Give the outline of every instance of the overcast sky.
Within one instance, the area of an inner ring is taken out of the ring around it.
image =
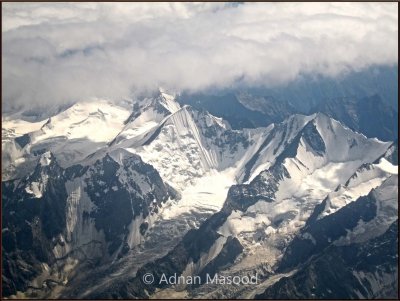
[[[3,103],[4,107],[26,105],[58,103],[83,100],[95,97],[118,99],[128,97],[134,92],[159,87],[174,91],[196,91],[212,88],[225,88],[237,85],[266,86],[285,84],[303,74],[313,74],[335,76],[354,70],[358,71],[374,64],[389,65],[398,64],[398,20],[397,3],[249,3],[238,5],[223,3],[67,3],[2,3],[2,51],[3,67],[2,71]]]

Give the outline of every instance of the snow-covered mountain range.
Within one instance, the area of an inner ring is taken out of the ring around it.
[[[397,142],[379,140],[354,131],[354,127],[317,112],[311,115],[289,114],[282,122],[272,123],[265,127],[233,129],[229,122],[206,111],[180,104],[176,96],[161,90],[154,95],[129,101],[113,102],[97,99],[75,104],[41,121],[28,122],[22,113],[2,116],[2,198],[3,290],[5,296],[51,298],[145,298],[149,297],[264,298],[340,298],[394,297],[397,293],[397,267],[398,253],[392,245],[397,237],[397,219],[398,177]],[[157,282],[162,273],[204,277],[208,274],[235,275],[258,275],[259,282],[252,286],[214,285],[161,285]],[[320,264],[329,264],[335,256],[344,260],[322,280]],[[336,277],[351,279],[351,284],[328,286]],[[152,285],[143,284],[142,276],[150,271],[156,279]]]

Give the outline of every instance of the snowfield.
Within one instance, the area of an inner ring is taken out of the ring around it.
[[[378,216],[367,223],[361,223],[351,232],[337,241],[338,245],[365,241],[384,232],[396,218],[397,201],[392,195],[398,195],[397,186],[398,167],[387,161],[385,155],[392,143],[368,138],[351,130],[339,122],[319,113],[308,116],[293,115],[281,123],[271,125],[265,128],[233,130],[227,122],[204,111],[200,113],[189,106],[180,106],[174,96],[161,90],[159,94],[138,100],[115,103],[104,100],[95,100],[76,104],[48,119],[38,122],[31,122],[20,119],[20,115],[3,117],[2,164],[3,180],[25,177],[34,171],[38,162],[41,167],[49,167],[54,159],[63,169],[77,164],[89,168],[106,157],[118,166],[117,180],[109,187],[104,187],[104,182],[95,182],[101,188],[94,196],[111,191],[117,193],[120,188],[135,184],[126,190],[134,194],[138,190],[144,197],[154,192],[154,184],[146,177],[150,169],[124,171],[122,167],[126,158],[136,155],[156,169],[162,180],[176,193],[176,197],[169,197],[159,204],[151,195],[149,208],[154,206],[158,209],[145,214],[135,214],[135,198],[131,198],[129,211],[133,217],[124,227],[123,242],[111,256],[107,268],[113,271],[110,277],[104,275],[93,281],[93,288],[81,292],[82,297],[105,285],[110,285],[128,273],[134,275],[141,266],[163,256],[173,249],[188,230],[198,228],[203,221],[227,206],[229,189],[234,185],[253,189],[251,204],[243,209],[233,209],[215,231],[219,236],[208,250],[202,252],[198,261],[187,263],[182,275],[187,276],[195,275],[222,253],[225,243],[235,237],[244,249],[231,265],[223,268],[222,273],[243,273],[259,271],[272,274],[289,243],[307,223],[317,206],[324,204],[315,219],[323,219],[372,191],[377,199]],[[56,258],[63,258],[84,247],[88,255],[99,256],[100,251],[93,242],[106,245],[105,233],[98,230],[92,219],[85,220],[83,216],[98,210],[87,192],[87,184],[79,179],[65,184],[68,197],[66,201],[66,232],[58,237],[58,242],[52,251]],[[48,178],[46,174],[24,187],[26,193],[39,201],[47,189]],[[257,291],[261,291],[291,273],[277,274],[262,282]],[[221,288],[210,288],[203,296],[211,296]],[[247,297],[257,293],[244,290],[237,294]],[[308,232],[302,236],[315,244],[315,239]],[[171,289],[157,290],[156,296],[163,296]],[[73,270],[78,263],[72,260],[67,269]],[[189,295],[184,286],[180,287],[184,296]]]

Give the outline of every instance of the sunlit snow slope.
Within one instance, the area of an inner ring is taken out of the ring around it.
[[[117,291],[120,298],[148,297],[156,291],[163,296],[169,292],[156,287],[143,287],[139,277],[146,267],[157,270],[163,263],[179,261],[174,272],[184,275],[201,275],[217,271],[228,274],[261,273],[264,283],[255,290],[204,285],[189,292],[194,296],[219,297],[254,297],[285,276],[295,275],[297,267],[294,263],[286,270],[282,268],[286,251],[297,237],[312,242],[317,239],[304,229],[334,218],[372,193],[378,199],[385,199],[383,187],[394,187],[393,180],[397,175],[396,144],[365,137],[323,114],[292,115],[284,121],[264,128],[233,130],[228,122],[205,111],[198,111],[189,106],[180,106],[175,96],[161,90],[154,95],[123,102],[99,100],[77,103],[45,120],[33,123],[15,116],[3,117],[2,162],[3,185],[10,224],[6,234],[11,242],[22,235],[33,235],[33,242],[41,241],[39,249],[48,255],[49,261],[33,254],[25,276],[6,288],[33,286],[26,294],[38,294],[42,297],[62,297],[109,298]],[[378,212],[377,219],[350,229],[349,235],[334,239],[343,245],[352,240],[365,229],[375,234],[374,227],[387,219],[387,228],[394,219],[392,197],[389,205]],[[10,277],[23,269],[25,261],[19,260],[15,271],[10,265]],[[47,288],[46,281],[57,282],[56,289]],[[25,202],[32,205],[33,211],[24,210]],[[175,250],[180,255],[171,257],[170,250]],[[14,256],[11,247],[8,259]],[[178,288],[188,295],[184,286]],[[45,220],[54,222],[51,228]],[[22,213],[14,216],[19,209]]]

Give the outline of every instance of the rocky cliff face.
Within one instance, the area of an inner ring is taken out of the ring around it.
[[[47,298],[138,298],[175,296],[218,298],[290,297],[299,296],[306,298],[331,296],[339,298],[338,289],[347,297],[393,296],[392,280],[397,278],[392,247],[381,251],[382,259],[369,262],[369,253],[397,230],[393,225],[397,217],[397,142],[384,142],[366,137],[324,114],[292,115],[283,121],[264,128],[234,130],[226,121],[207,112],[179,105],[172,95],[162,92],[151,97],[138,100],[131,108],[100,102],[98,108],[92,103],[75,105],[26,131],[19,121],[8,121],[9,129],[3,143],[5,147],[4,156],[10,163],[3,171],[7,180],[2,182],[3,236],[3,296]],[[256,285],[204,284],[204,279],[214,275],[237,276],[258,276]],[[172,285],[158,282],[163,275],[196,276],[203,280],[203,284]],[[331,264],[335,256],[342,259],[335,269],[324,275],[319,267]],[[346,287],[326,285],[335,282],[336,277],[344,277],[352,283]],[[154,283],[150,285],[143,282],[145,273],[153,273]],[[303,280],[310,285],[300,288]]]
[[[4,283],[4,292],[8,295],[14,294],[18,291],[25,292],[31,288],[34,296],[34,290],[51,290],[47,282],[64,283],[68,278],[72,267],[84,263],[98,264],[124,255],[129,249],[140,243],[141,239],[147,230],[152,219],[157,214],[160,207],[169,199],[175,199],[179,196],[169,185],[164,183],[155,169],[142,161],[140,157],[129,153],[119,154],[119,163],[112,158],[115,154],[107,155],[90,166],[75,165],[66,169],[61,168],[52,154],[48,152],[42,155],[34,172],[22,179],[3,182],[3,256],[8,259],[3,267]]]
[[[260,146],[249,170],[252,175],[259,165],[267,167],[257,175],[253,175],[251,182],[234,185],[229,189],[227,198],[221,210],[202,223],[199,229],[189,231],[177,246],[163,257],[145,265],[133,276],[85,296],[92,298],[108,298],[115,296],[126,298],[138,297],[143,298],[171,290],[183,291],[189,296],[204,295],[208,297],[231,297],[254,296],[272,278],[295,274],[299,264],[305,262],[337,241],[345,241],[347,231],[353,231],[357,237],[360,223],[369,223],[370,230],[382,235],[386,228],[376,221],[384,219],[389,224],[394,221],[396,208],[392,200],[386,208],[380,203],[378,195],[383,191],[391,190],[391,199],[398,193],[393,189],[396,176],[395,168],[383,156],[392,144],[378,142],[355,133],[323,115],[315,115],[310,117],[297,116],[274,128]],[[172,286],[159,282],[162,276],[170,277],[174,275],[206,277],[218,273],[232,275],[259,274],[261,287],[234,287],[227,285],[188,285]],[[154,276],[154,283],[150,285],[143,283],[143,276],[150,271]],[[381,188],[363,197],[365,192],[377,187]],[[322,177],[332,172],[336,173],[337,177]],[[348,160],[349,164],[342,164],[341,160]],[[323,200],[328,192],[330,198]],[[271,161],[264,161],[268,155]],[[282,136],[284,140],[274,140]],[[366,147],[376,143],[375,147]],[[365,147],[372,151],[365,152]]]

